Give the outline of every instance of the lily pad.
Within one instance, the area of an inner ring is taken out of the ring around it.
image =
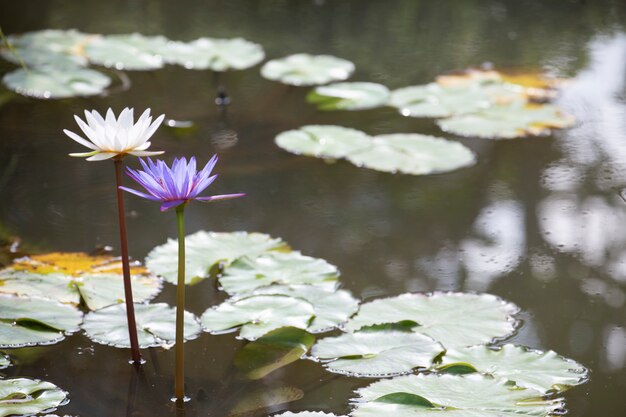
[[[8,35],[7,40],[11,45],[13,49],[5,47],[0,49],[0,55],[7,60],[19,65],[23,62],[26,66],[31,67],[48,66],[86,65],[87,61],[85,57],[80,54],[82,48],[89,38],[89,35],[73,30],[43,30],[16,35]]]
[[[307,330],[313,333],[322,333],[333,329],[345,322],[359,309],[359,303],[347,290],[338,290],[323,288],[313,285],[271,285],[271,286],[260,288],[254,291],[254,295],[263,294],[270,295],[275,294],[279,294],[303,299],[312,304],[315,312],[315,318],[310,324]]]
[[[295,412],[293,412],[288,411],[280,414],[273,415],[273,417],[348,417],[346,416],[338,416],[334,414],[330,413],[320,412],[305,411],[293,413]]]
[[[524,416],[547,417],[558,414],[564,405],[561,399],[544,399],[539,391],[523,389],[507,384],[506,381],[476,374],[460,376],[453,375],[420,374],[403,376],[379,381],[356,391],[361,397],[355,401],[356,409],[352,412],[352,417],[378,417],[383,416],[406,417],[520,417]]]
[[[235,330],[240,327],[240,338],[254,340],[275,329],[289,326],[304,329],[308,327],[314,316],[315,312],[313,306],[308,302],[302,299],[279,295],[258,295],[236,300],[231,298],[218,306],[209,309],[201,316],[201,322],[205,330],[212,333],[220,333]]]
[[[513,315],[519,311],[518,307],[491,294],[451,293],[438,292],[431,294],[403,294],[399,296],[377,300],[361,305],[359,313],[345,325],[348,331],[354,331],[368,327],[375,331],[375,326],[403,322],[413,322],[412,331],[425,334],[442,343],[445,348],[449,348],[488,343],[495,339],[507,337],[514,332],[516,324]]]
[[[0,348],[13,348],[46,344],[53,344],[63,340],[65,336],[77,331],[82,320],[82,313],[74,307],[46,299],[30,298],[23,298],[4,295],[0,295]]]
[[[154,70],[162,67],[164,62],[160,51],[164,50],[169,41],[164,36],[146,36],[136,33],[128,34],[101,36],[96,37],[89,42],[85,48],[85,54],[89,60],[93,63],[120,70]]]
[[[82,252],[53,252],[45,254],[33,255],[15,259],[10,269],[21,271],[26,271],[38,274],[61,273],[66,275],[79,276],[86,274],[111,273],[122,275],[122,265],[121,258],[107,255],[97,255],[93,256]],[[130,268],[131,275],[142,274],[146,274],[146,269],[136,263],[131,263]]]
[[[440,138],[418,134],[392,134],[375,136],[372,140],[370,147],[347,155],[347,159],[355,165],[385,172],[398,172],[415,175],[422,175],[446,172],[473,165],[476,161],[475,156],[471,150],[462,144]]]
[[[67,393],[52,383],[48,382],[25,378],[12,378],[10,379],[0,380],[0,417],[11,416],[28,416],[42,413],[49,413],[53,411],[58,407],[67,404]]]
[[[353,376],[370,377],[385,377],[409,372],[415,368],[426,368],[431,366],[434,359],[444,351],[442,346],[429,337],[418,333],[411,333],[395,331],[381,331],[377,332],[362,332],[343,334],[337,337],[330,337],[319,340],[312,349],[312,356],[322,360],[332,360],[324,365],[329,371]]]
[[[246,393],[237,403],[232,409],[227,417],[244,416],[249,416],[252,412],[263,409],[300,400],[304,397],[304,392],[299,388],[288,386],[285,387],[267,388]]]
[[[41,66],[27,70],[18,69],[4,75],[2,81],[7,88],[19,94],[32,97],[48,99],[53,98],[63,98],[79,96],[90,96],[100,94],[110,85],[111,81],[109,77],[99,72],[89,69],[76,66],[59,67],[55,66]]]
[[[474,82],[463,85],[446,86],[436,83],[407,87],[395,90],[391,93],[389,104],[399,110],[402,115],[413,117],[445,117],[472,113],[492,106],[499,103],[526,102],[526,98],[523,94],[523,87],[501,82]]]
[[[156,347],[169,347],[175,343],[175,335],[176,325],[175,318],[176,314],[175,309],[164,303],[154,304],[134,304],[139,345],[141,348]],[[126,310],[125,304],[115,304],[87,314],[81,327],[89,338],[97,343],[122,348],[130,348]],[[185,310],[184,317],[184,340],[194,340],[201,332],[201,328],[195,316]]]
[[[306,155],[324,158],[342,158],[354,152],[371,147],[371,139],[368,135],[361,131],[340,126],[326,125],[307,125],[296,130],[292,130],[281,133],[274,139],[278,146],[290,152],[300,155]]]
[[[551,133],[552,129],[560,129],[572,126],[574,122],[573,118],[562,113],[558,107],[551,105],[521,105],[516,103],[511,105],[500,105],[491,107],[476,113],[458,116],[436,121],[442,130],[462,136],[490,139],[509,139],[529,136],[546,135]]]
[[[338,83],[317,87],[307,95],[307,101],[311,103],[316,104],[319,110],[358,110],[375,108],[385,105],[389,99],[390,95],[388,88],[380,84],[368,82],[348,82],[344,83]]]
[[[78,305],[82,300],[90,310],[95,310],[112,304],[124,302],[124,293],[123,276],[115,274],[85,274],[78,277],[58,273],[46,274],[36,274],[25,271],[14,270],[9,268],[0,272],[0,293],[23,296],[48,298],[64,303]],[[131,280],[133,291],[133,298],[135,302],[142,302],[150,300],[156,296],[161,290],[162,284],[158,278],[148,275],[132,275]]]
[[[201,38],[188,43],[180,42],[170,42],[163,51],[164,58],[168,63],[181,65],[188,69],[201,70],[209,69],[215,71],[241,70],[254,66],[263,60],[265,56],[264,50],[261,45],[246,40],[241,38],[227,39]]]
[[[272,331],[268,333],[256,340],[245,345],[236,355],[234,361],[235,365],[241,370],[251,379],[259,379],[264,377],[272,372],[300,359],[311,347],[315,341],[315,338],[304,330],[292,327],[284,327]]]
[[[521,387],[534,389],[544,394],[550,391],[561,392],[571,387],[586,382],[587,378],[587,372],[586,368],[572,360],[564,358],[552,351],[543,352],[531,350],[523,347],[507,344],[498,348],[491,348],[484,346],[477,346],[448,350],[436,369],[444,371],[456,365],[468,365],[480,372],[498,378],[503,378],[510,381]]]
[[[261,75],[265,78],[291,85],[302,86],[319,85],[334,81],[341,81],[346,79],[354,72],[355,68],[354,64],[347,60],[328,55],[313,55],[301,53],[292,55],[279,59],[272,60],[265,63],[261,70]]]
[[[227,265],[243,256],[255,257],[266,252],[276,250],[285,250],[289,247],[279,238],[273,238],[267,234],[240,232],[224,233],[200,231],[185,237],[186,253],[186,274],[185,278],[186,284],[194,284],[208,277],[211,268],[218,262]],[[152,272],[162,277],[168,282],[176,285],[178,266],[178,240],[168,239],[167,243],[156,247],[149,253],[145,261],[147,268]]]
[[[240,258],[224,269],[223,273],[219,280],[222,289],[231,295],[249,293],[257,288],[273,284],[310,284],[322,287],[333,291],[337,284],[339,273],[338,269],[324,260],[303,255],[298,252],[270,252],[253,258],[245,257]]]

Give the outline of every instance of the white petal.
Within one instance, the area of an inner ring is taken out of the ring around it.
[[[128,153],[135,156],[137,156],[141,157],[146,156],[151,156],[160,155],[164,153],[164,151],[132,151]]]
[[[124,108],[124,110],[123,110],[118,118],[118,122],[119,126],[123,128],[128,130],[129,129],[133,126],[134,114],[134,110],[131,108]]]
[[[109,159],[114,157],[118,155],[118,153],[108,152],[102,152],[88,158],[87,157],[87,161],[99,161]]]
[[[81,119],[77,116],[74,116],[75,120],[81,129],[85,134],[90,141],[94,143],[96,147],[101,148],[103,140],[97,135],[95,130],[94,130]]]
[[[145,134],[145,140],[147,140],[153,135],[156,130],[160,125],[164,119],[164,115],[160,115],[150,126],[148,130]]]
[[[101,152],[97,150],[95,151],[83,153],[70,153],[69,156],[76,157],[90,157],[98,153],[100,153]]]
[[[69,137],[84,146],[89,148],[93,150],[98,150],[98,147],[97,147],[92,143],[86,140],[73,132],[70,131],[64,128],[63,132]]]
[[[115,127],[117,123],[117,121],[113,112],[111,108],[110,107],[107,111],[105,119],[106,124],[112,127]]]

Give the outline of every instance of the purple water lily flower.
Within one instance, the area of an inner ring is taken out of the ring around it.
[[[141,185],[148,192],[146,193],[125,187],[119,188],[149,200],[162,202],[161,211],[165,211],[193,200],[205,202],[228,199],[244,196],[243,193],[197,197],[217,178],[217,175],[210,176],[212,171],[218,160],[217,155],[214,155],[200,172],[196,170],[196,157],[191,157],[188,163],[185,157],[175,159],[170,169],[164,161],[160,160],[153,161],[149,158],[145,162],[141,157],[139,159],[144,171],[127,168],[127,175]]]

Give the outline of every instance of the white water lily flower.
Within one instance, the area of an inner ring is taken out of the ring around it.
[[[85,122],[77,116],[74,116],[78,125],[89,140],[87,140],[71,131],[64,128],[63,132],[72,139],[84,146],[91,148],[92,152],[80,153],[71,153],[70,156],[79,157],[88,157],[87,161],[98,161],[128,154],[136,156],[150,156],[162,154],[164,151],[145,151],[151,144],[148,140],[164,120],[164,115],[159,116],[153,123],[150,114],[150,109],[145,110],[135,124],[132,108],[125,108],[116,120],[113,111],[109,108],[104,119],[96,110],[90,112],[85,109]]]

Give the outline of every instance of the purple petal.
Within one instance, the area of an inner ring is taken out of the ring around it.
[[[185,203],[188,200],[170,200],[172,201],[167,201],[162,204],[160,208],[161,211],[163,212],[167,210]]]
[[[127,187],[121,186],[120,185],[119,189],[129,192],[138,196],[144,198],[154,201],[159,201],[161,200],[155,197],[141,192]]]
[[[244,193],[239,193],[235,194],[218,195],[201,197],[194,198],[197,200],[203,202],[208,202],[218,200],[224,200],[236,198],[241,197],[247,195]]]

